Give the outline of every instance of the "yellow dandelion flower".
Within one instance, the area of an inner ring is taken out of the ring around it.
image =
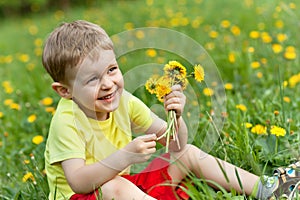
[[[13,61],[13,57],[10,55],[6,56],[0,56],[0,63],[4,63],[8,64],[12,62]]]
[[[145,33],[142,31],[140,30],[136,32],[136,37],[139,39],[143,39],[145,37]]]
[[[281,113],[277,110],[275,110],[274,113],[275,116],[277,116]]]
[[[284,26],[284,22],[281,20],[277,20],[275,23],[275,27],[279,29],[282,29]]]
[[[38,117],[34,114],[33,114],[31,115],[27,118],[27,120],[29,123],[33,123],[36,119]]]
[[[126,30],[130,30],[134,28],[134,24],[130,22],[127,22],[127,24],[126,22],[124,26]]]
[[[283,101],[287,103],[290,103],[291,101],[289,97],[285,96],[284,98],[283,96]]]
[[[267,127],[260,124],[259,124],[255,125],[255,126],[251,128],[251,132],[257,134],[267,134]]]
[[[243,104],[238,104],[237,103],[236,108],[242,111],[247,111],[247,107]]]
[[[194,68],[194,76],[196,81],[201,82],[204,80],[205,75],[203,67],[199,64],[197,65],[195,65]]]
[[[281,52],[282,52],[283,48],[280,44],[272,44],[272,49],[275,54],[277,54]]]
[[[289,78],[288,83],[291,88],[294,88],[300,81],[300,73],[295,75],[294,75]]]
[[[287,46],[289,47],[286,47],[284,55],[284,59],[285,58],[288,60],[292,60],[296,59],[297,54],[296,53],[295,47],[291,46]]]
[[[254,126],[250,123],[248,122],[246,122],[245,124],[244,122],[244,126],[247,128],[250,128]]]
[[[38,32],[38,27],[34,25],[32,25],[28,27],[28,30],[31,35],[36,35]]]
[[[22,179],[23,182],[27,182],[29,180],[35,181],[35,179],[32,173],[30,172],[29,172],[25,174]]]
[[[32,142],[37,145],[43,142],[44,141],[44,137],[40,135],[36,135],[38,136],[34,136],[32,139]]]
[[[257,78],[261,79],[263,77],[263,73],[261,72],[257,72],[256,77],[257,75]]]
[[[4,137],[8,137],[9,135],[9,133],[8,132],[4,132],[3,136],[4,134]]]
[[[207,101],[206,104],[206,106],[211,107],[212,104],[211,101]]]
[[[292,60],[296,59],[296,55],[297,57],[296,52],[285,52],[284,54],[284,58],[286,58],[288,60]]]
[[[1,119],[4,115],[3,112],[0,111],[0,117]]]
[[[34,40],[34,45],[37,47],[42,47],[43,43],[43,40],[40,38],[38,38]]]
[[[54,14],[54,18],[58,21],[62,19],[65,15],[64,11],[60,10],[57,10]]]
[[[230,83],[226,83],[224,86],[225,89],[228,90],[232,90],[233,89],[233,85]]]
[[[51,105],[53,103],[53,99],[50,97],[46,97],[42,99],[41,102],[42,105],[47,106]]]
[[[249,33],[249,37],[253,39],[256,39],[260,37],[260,32],[258,31],[252,31]]]
[[[250,53],[254,53],[255,52],[255,48],[254,47],[250,47],[246,50]]]
[[[181,26],[187,26],[190,22],[188,18],[184,17],[180,18],[179,22]]]
[[[209,32],[209,37],[214,39],[218,37],[219,33],[216,31],[213,30]]]
[[[272,41],[272,37],[268,34],[270,33],[264,32],[261,34],[262,41],[265,43],[271,43]]]
[[[231,24],[229,20],[222,20],[221,23],[221,27],[224,28],[229,28]]]
[[[4,81],[3,80],[2,85],[4,89],[5,93],[10,94],[14,91],[13,87],[12,87],[10,82],[8,81]]]
[[[281,12],[282,10],[283,9],[279,6],[276,6],[275,9],[276,12]]]
[[[237,36],[240,35],[240,31],[241,32],[239,27],[237,26],[232,26],[231,29],[231,33],[232,31],[233,35]]]
[[[285,136],[286,134],[286,130],[280,127],[273,125],[275,126],[271,126],[270,133],[276,136],[276,137]]]
[[[155,49],[149,49],[146,51],[146,55],[149,57],[154,57],[158,54],[157,53]]]
[[[234,52],[230,52],[228,56],[228,59],[230,63],[235,63],[236,59],[235,57],[235,53]]]
[[[7,87],[11,86],[11,83],[8,81],[4,81],[3,80],[2,85],[4,88]]]
[[[13,102],[13,100],[11,99],[5,99],[4,101],[4,105],[8,106],[12,104]]]
[[[292,9],[296,9],[296,4],[294,3],[289,3],[289,7]]]
[[[267,64],[268,60],[265,58],[261,58],[260,62],[263,64]]]
[[[33,63],[29,63],[26,67],[26,68],[28,71],[32,71],[35,67],[35,64]]]
[[[153,0],[146,0],[147,7],[148,6],[152,6],[153,4]]]
[[[181,75],[184,79],[186,76],[186,68],[180,63],[176,61],[169,61],[169,63],[165,65],[164,70],[165,74],[172,77],[174,76]]]
[[[254,61],[251,63],[251,67],[254,69],[256,69],[260,67],[260,62],[256,61]]]
[[[45,110],[46,112],[54,114],[56,110],[55,107],[46,107]]]
[[[19,55],[19,60],[24,63],[28,62],[30,59],[29,55],[27,54],[23,54]]]
[[[209,88],[204,88],[203,90],[203,94],[206,96],[213,96],[214,94],[214,93],[213,89]]]
[[[35,48],[34,50],[34,54],[37,56],[41,56],[43,51],[43,49],[39,47],[40,48]]]
[[[215,48],[215,44],[213,42],[209,42],[205,44],[205,49],[209,50],[213,50]]]
[[[280,43],[285,41],[286,39],[287,41],[287,35],[282,33],[279,33],[279,35],[278,33],[276,37],[278,42],[280,42]]]
[[[198,16],[197,18],[196,16],[196,20],[195,18],[191,23],[192,27],[195,29],[199,28],[199,26],[203,23],[203,19],[202,18]]]
[[[25,165],[26,164],[29,164],[30,162],[31,161],[27,159],[23,161]]]
[[[283,87],[287,87],[288,85],[288,81],[283,81],[283,85],[282,83]]]
[[[16,110],[20,110],[21,108],[21,106],[20,105],[16,103],[13,103],[9,105],[11,109]]]
[[[146,81],[145,86],[147,91],[152,94],[156,93],[156,84],[158,80],[159,77],[160,76],[155,74]]]
[[[172,79],[171,81],[170,77],[166,76],[162,76],[162,77],[158,79],[156,86],[156,92],[157,98],[161,101],[163,101],[163,97],[168,94],[172,91],[171,88],[172,84],[171,83]]]
[[[10,94],[15,90],[11,87],[6,87],[5,89],[5,93]]]
[[[291,52],[295,52],[296,50],[297,49],[293,46],[287,46],[286,49],[286,51]]]

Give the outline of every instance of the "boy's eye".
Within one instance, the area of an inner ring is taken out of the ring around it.
[[[112,72],[118,68],[116,66],[114,67],[109,68],[108,72],[110,72],[108,73]]]
[[[89,79],[87,83],[93,82],[93,81],[97,80],[97,77],[92,77],[94,78]]]

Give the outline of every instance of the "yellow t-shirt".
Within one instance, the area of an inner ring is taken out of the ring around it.
[[[146,105],[137,98],[125,91],[123,91],[119,106],[114,112],[110,113],[110,117],[104,121],[98,121],[87,117],[72,100],[61,99],[59,103],[55,114],[51,122],[45,153],[45,165],[50,192],[49,199],[52,200],[69,199],[73,192],[69,186],[66,179],[61,165],[61,161],[73,158],[80,158],[85,160],[87,165],[100,161],[113,153],[119,149],[124,147],[131,141],[132,135],[132,131],[141,133],[146,131],[150,127],[154,120],[150,110]],[[129,173],[129,169],[125,169],[122,173]]]

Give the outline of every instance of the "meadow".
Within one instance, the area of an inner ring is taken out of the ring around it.
[[[51,118],[55,111],[55,107],[59,99],[50,86],[52,80],[46,73],[41,64],[41,58],[43,43],[48,34],[61,22],[83,19],[99,24],[111,35],[142,27],[157,27],[170,29],[186,35],[202,45],[217,67],[221,82],[197,85],[193,89],[198,98],[196,103],[190,102],[189,105],[198,107],[199,115],[191,117],[188,109],[185,114],[186,120],[194,123],[197,131],[191,142],[213,155],[232,163],[258,175],[270,175],[277,166],[285,166],[299,159],[300,100],[299,31],[300,25],[299,0],[213,0],[166,0],[162,1],[150,0],[128,0],[116,1],[106,1],[90,7],[76,7],[65,10],[51,10],[46,12],[18,17],[1,19],[0,28],[0,139],[0,199],[47,199],[48,189],[44,167],[44,150]],[[166,52],[160,49],[151,48],[137,51],[119,57],[118,61],[124,73],[137,66],[147,63],[154,63],[162,65],[170,60],[178,59],[187,65],[194,65],[174,53]],[[252,199],[234,191],[214,190],[206,185],[205,181],[191,176],[194,183],[188,186],[191,199]],[[141,87],[136,93],[145,103],[150,104],[156,101]],[[214,102],[220,90],[224,92],[224,101],[221,110],[215,109]],[[206,134],[211,127],[214,140],[209,142]],[[219,120],[221,125],[215,127],[215,120]],[[205,79],[208,83],[211,78],[207,73]]]

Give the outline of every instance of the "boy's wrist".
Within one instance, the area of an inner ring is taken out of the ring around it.
[[[108,157],[100,162],[101,163],[112,169],[117,171],[120,172],[127,168],[130,164],[129,161],[130,160],[126,158],[126,152],[122,149],[119,150],[112,154]]]

